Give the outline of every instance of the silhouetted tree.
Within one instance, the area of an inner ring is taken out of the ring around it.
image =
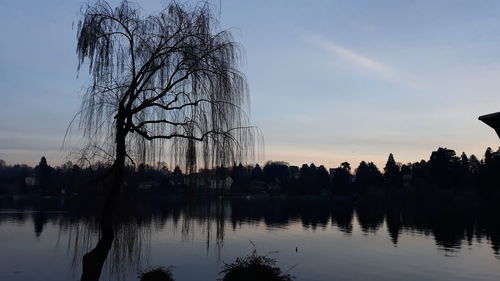
[[[215,171],[215,175],[216,179],[221,180],[222,180],[226,179],[229,175],[229,169],[222,165],[218,167],[216,167]]]
[[[458,178],[460,174],[460,168],[459,159],[456,155],[455,151],[445,148],[440,148],[436,151],[432,152],[429,162],[429,169],[431,180],[432,182],[441,186],[449,186],[456,183]]]
[[[485,152],[484,160],[485,164],[486,165],[490,164],[491,161],[493,157],[492,156],[492,151],[491,147],[488,147]]]
[[[400,186],[402,182],[401,174],[399,166],[397,165],[395,161],[392,153],[390,153],[388,159],[384,168],[384,179],[387,185],[392,187],[396,186]]]
[[[233,180],[233,183],[231,189],[233,191],[248,191],[250,187],[250,175],[246,167],[245,167],[240,163],[238,166],[234,165],[232,170],[231,172],[231,176]]]
[[[460,162],[462,167],[465,172],[468,172],[470,169],[470,163],[469,159],[465,153],[464,151],[461,155],[461,162]]]
[[[99,0],[82,7],[82,17],[77,28],[79,69],[87,62],[92,79],[83,99],[80,117],[80,124],[93,147],[107,148],[113,153],[113,180],[108,191],[105,214],[109,214],[114,207],[124,176],[126,159],[138,159],[142,162],[153,161],[164,146],[172,145],[168,153],[178,162],[184,162],[188,168],[194,169],[199,157],[206,166],[210,163],[218,165],[244,159],[252,152],[253,134],[247,125],[248,119],[244,110],[247,105],[247,87],[245,79],[238,69],[240,52],[229,31],[219,30],[216,20],[207,3],[191,7],[174,2],[154,15],[142,16],[139,7],[127,1],[122,2],[114,9],[107,2]],[[82,280],[97,280],[103,264],[93,272],[82,276]],[[111,218],[106,215],[103,223],[111,225]],[[101,139],[112,143],[98,144]]]
[[[351,170],[351,167],[349,163],[348,162],[345,162],[341,163],[340,167],[345,170],[349,172],[350,174]]]
[[[244,159],[253,139],[252,130],[248,130],[246,113],[244,109],[247,104],[247,88],[245,79],[238,69],[240,54],[238,47],[227,30],[220,31],[208,5],[203,3],[193,8],[174,2],[157,14],[143,17],[137,5],[124,1],[113,9],[107,2],[99,0],[83,7],[83,16],[78,25],[78,41],[77,50],[79,61],[79,70],[87,61],[92,79],[83,101],[80,122],[86,136],[94,142],[103,139],[114,141],[114,160],[113,169],[115,176],[111,197],[116,197],[121,183],[126,159],[138,158],[142,162],[153,159],[161,147],[170,144],[172,148],[167,152],[177,160],[195,165],[199,155],[205,163],[227,164],[236,159]]]
[[[35,168],[37,174],[39,185],[41,190],[45,192],[49,192],[50,184],[49,182],[50,178],[50,167],[47,162],[45,156],[42,156],[39,163]]]
[[[330,181],[330,177],[328,172],[324,166],[322,165],[320,165],[317,170],[317,182],[318,186],[320,189],[327,188],[329,185]]]
[[[314,163],[310,163],[309,168],[308,167],[305,179],[305,182],[307,186],[311,191],[315,192],[319,190],[318,185],[318,173],[316,165]]]
[[[381,185],[383,181],[383,177],[380,171],[376,165],[373,162],[369,162],[368,165],[370,176],[371,182],[376,185]]]
[[[480,162],[474,154],[472,154],[469,159],[469,173],[470,173],[472,177],[474,182],[478,182],[477,181],[476,177],[478,176],[481,166],[481,164]]]
[[[252,180],[260,181],[264,179],[264,177],[263,172],[261,168],[257,163],[256,165],[252,170],[252,175],[251,173]]]
[[[413,183],[418,184],[423,184],[428,178],[428,165],[426,161],[424,160],[419,161],[421,162],[416,162],[411,165],[411,169],[413,178]]]
[[[329,186],[333,193],[344,195],[364,191],[365,187],[378,187],[384,182],[388,185],[390,167],[398,166],[393,157],[389,156],[383,177],[373,163],[363,161],[358,168],[354,188],[350,188],[352,181],[349,163],[345,162],[328,173],[325,167],[304,164],[300,169],[296,166],[290,166],[286,163],[268,161],[263,171],[259,165],[245,167],[241,163],[228,169],[224,166],[219,166],[215,169],[201,169],[199,174],[185,175],[178,165],[171,174],[163,165],[151,166],[142,162],[138,167],[126,166],[126,191],[148,190],[152,192],[167,190],[172,186],[187,187],[207,183],[212,179],[225,180],[229,174],[233,180],[232,190],[240,192],[261,192],[266,191],[274,193],[305,194],[315,193]],[[404,183],[407,192],[422,190],[429,194],[438,186],[445,188],[465,188],[485,192],[488,196],[500,186],[500,152],[487,149],[485,156],[489,161],[479,160],[473,154],[469,157],[464,153],[457,157],[452,150],[440,148],[431,154],[431,160],[405,164],[398,168],[398,184]],[[41,159],[40,164],[35,169],[22,165],[0,167],[0,193],[15,194],[30,191],[31,179],[25,180],[29,176],[35,176],[45,182],[41,171],[49,170],[47,193],[57,193],[63,187],[70,194],[76,192],[89,195],[102,187],[92,189],[93,184],[82,184],[86,178],[104,174],[109,167],[104,163],[97,163],[90,168],[82,169],[68,161],[59,167],[51,168],[45,159]],[[251,181],[267,180],[268,185],[254,182],[250,190]],[[142,183],[155,188],[139,189]]]
[[[350,172],[351,171],[350,164],[347,162],[343,162],[339,167],[333,170],[332,176],[332,180],[333,192],[335,193],[339,193],[344,194],[348,192],[348,189],[351,183],[351,180],[352,176]]]
[[[356,171],[356,186],[362,190],[366,187],[371,186],[378,186],[382,183],[383,179],[382,175],[374,163],[371,162],[367,163],[365,161],[361,161]]]
[[[178,167],[180,166],[176,166],[174,169],[173,174],[172,172],[172,177],[174,184],[175,185],[179,186],[184,184],[184,176],[182,170]]]
[[[470,166],[470,161],[465,152],[462,152],[459,163],[461,170],[460,168],[459,180],[460,180],[462,184],[470,185],[471,183],[472,178]]]
[[[19,165],[17,164],[12,166],[6,166],[0,167],[0,193],[9,193],[13,194],[20,193],[27,191],[25,184],[25,178],[28,176],[33,175],[33,169],[26,165]]]
[[[287,182],[290,176],[288,168],[288,163],[280,161],[268,161],[264,167],[263,172],[265,181],[269,183],[274,182],[276,182],[280,184],[283,184]]]
[[[409,164],[404,164],[401,166],[400,173],[400,184],[405,187],[409,187],[411,185],[413,176],[412,165],[411,163],[407,163]]]
[[[365,161],[361,161],[359,165],[355,170],[355,181],[356,185],[360,186],[364,186],[368,185],[370,180],[369,169],[367,164]]]
[[[303,164],[299,172],[299,179],[302,192],[303,193],[317,192],[320,189],[318,185],[318,170],[314,163],[312,163],[308,166],[307,164]]]
[[[488,147],[485,153],[484,161],[484,165],[482,167],[480,175],[481,182],[480,184],[484,190],[491,191],[497,189],[498,191],[500,184],[500,149],[495,152],[489,147]]]

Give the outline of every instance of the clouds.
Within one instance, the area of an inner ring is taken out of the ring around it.
[[[437,100],[451,98],[455,99],[474,98],[480,91],[482,96],[488,95],[500,88],[496,78],[500,76],[500,59],[483,60],[481,54],[476,52],[466,52],[459,46],[449,46],[445,48],[439,45],[429,44],[424,48],[420,45],[412,47],[404,46],[397,48],[396,44],[387,43],[387,47],[383,45],[371,48],[371,51],[385,58],[391,58],[389,62],[368,56],[350,47],[343,46],[317,33],[303,33],[298,34],[302,40],[315,50],[323,52],[324,57],[331,59],[331,69],[337,69],[349,70],[352,78],[366,83],[371,77],[383,82],[396,85],[401,90],[400,94],[407,96],[411,93],[425,99]],[[390,93],[393,89],[387,88]]]
[[[494,60],[477,59],[483,56],[478,52],[470,52],[470,46],[444,46],[431,42],[423,41],[413,46],[394,41],[378,42],[356,38],[356,40],[343,38],[340,33],[335,40],[322,35],[320,29],[315,32],[300,32],[298,36],[314,56],[312,64],[324,66],[320,71],[330,73],[328,83],[335,86],[335,101],[330,102],[329,111],[313,113],[320,119],[322,114],[333,120],[329,123],[315,122],[315,129],[319,123],[327,130],[326,134],[332,140],[324,149],[347,156],[349,150],[356,150],[368,159],[377,161],[384,158],[388,152],[395,152],[405,161],[428,157],[428,153],[439,146],[447,146],[456,150],[479,154],[491,143],[497,143],[494,134],[477,121],[478,115],[499,110],[497,100],[493,97],[498,94],[500,87],[500,65]],[[328,138],[308,127],[311,137],[305,143]],[[350,42],[348,46],[338,42]]]
[[[266,9],[250,1],[229,1],[221,6],[222,28],[235,27],[236,38],[246,48],[247,60],[243,67],[251,87],[253,123],[265,131],[267,159],[283,160],[296,164],[313,162],[335,166],[342,161],[385,161],[389,152],[393,152],[399,161],[426,159],[431,150],[441,146],[482,155],[486,146],[498,146],[498,139],[492,130],[477,120],[479,115],[500,110],[499,96],[500,90],[500,18],[495,16],[500,12],[500,3],[450,3],[431,1],[419,1],[413,5],[380,1],[375,4],[352,1],[279,1],[265,4]],[[70,23],[77,18],[80,2],[49,0],[53,4],[31,0],[21,3],[7,1],[0,11],[0,29],[5,31],[0,39],[0,83],[3,87],[0,93],[0,148],[0,157],[10,163],[22,162],[37,163],[42,155],[50,156],[50,161],[63,158],[60,148],[68,123],[78,110],[80,89],[88,78],[84,70],[76,80],[75,35]],[[157,3],[141,3],[146,13],[160,8]]]
[[[399,81],[400,73],[391,67],[374,59],[370,58],[350,49],[341,46],[330,40],[328,40],[317,34],[304,34],[300,37],[305,41],[331,55],[342,59],[345,61],[379,76],[385,79]]]
[[[352,50],[343,47],[318,35],[312,34],[314,35],[304,35],[303,38],[307,41],[320,48],[334,55],[338,56],[364,68],[368,69],[375,72],[381,73],[385,75],[390,76],[394,74],[394,70],[387,66],[377,61],[362,55]]]

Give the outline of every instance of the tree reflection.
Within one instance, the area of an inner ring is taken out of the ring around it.
[[[121,199],[119,204],[121,212],[111,221],[116,235],[109,235],[108,229],[101,227],[100,215],[91,204],[86,204],[82,199],[61,201],[57,200],[47,200],[43,203],[30,201],[2,201],[3,208],[17,210],[11,213],[7,212],[0,214],[0,224],[14,221],[22,224],[32,219],[35,235],[44,235],[44,228],[47,223],[59,224],[62,232],[67,232],[70,238],[69,247],[73,255],[76,270],[84,259],[83,281],[86,274],[98,274],[99,268],[92,270],[85,268],[85,253],[103,264],[103,271],[117,279],[124,279],[127,273],[148,266],[147,259],[153,234],[169,228],[179,233],[184,240],[197,240],[201,237],[205,237],[207,253],[213,248],[220,254],[224,245],[225,231],[234,230],[243,225],[262,224],[274,228],[284,228],[298,222],[305,228],[319,231],[330,226],[349,235],[354,231],[353,226],[357,223],[364,233],[378,233],[383,227],[394,245],[398,245],[400,236],[405,233],[415,233],[433,238],[438,249],[446,251],[459,251],[463,245],[485,240],[491,245],[494,255],[499,256],[500,244],[500,228],[496,216],[500,212],[500,208],[493,199],[474,200],[446,195],[427,197],[412,196],[411,198],[398,194],[385,194],[355,199],[349,198],[335,200],[303,198],[248,200],[243,198],[225,199],[187,199],[138,197]],[[97,243],[98,247],[92,251],[91,246]]]

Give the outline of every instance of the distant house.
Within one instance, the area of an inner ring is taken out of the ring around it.
[[[210,187],[209,184],[209,179],[212,175],[206,172],[200,172],[198,173],[193,173],[186,176],[186,180],[185,182],[186,186],[193,187],[196,189],[205,189]]]
[[[140,183],[138,187],[140,189],[138,190],[142,190],[146,191],[151,190],[160,186],[160,184],[158,182],[154,181],[147,181]]]
[[[26,186],[34,186],[38,184],[38,180],[34,177],[33,177],[30,176],[25,178],[25,182]]]
[[[210,180],[210,188],[213,189],[226,190],[230,191],[233,183],[233,179],[229,176],[225,177],[227,178],[221,179],[214,179]]]

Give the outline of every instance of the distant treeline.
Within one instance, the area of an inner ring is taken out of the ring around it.
[[[447,189],[472,189],[482,192],[500,191],[500,150],[487,149],[482,160],[473,155],[467,156],[464,152],[458,157],[453,149],[439,148],[431,153],[430,159],[412,163],[402,164],[396,162],[394,156],[390,154],[384,168],[380,170],[374,163],[362,161],[354,170],[348,162],[341,163],[339,167],[327,170],[323,165],[304,164],[300,167],[277,161],[269,161],[262,167],[258,165],[252,166],[234,165],[230,167],[217,167],[213,169],[202,169],[197,173],[185,175],[178,166],[172,171],[161,165],[154,167],[143,164],[127,167],[124,188],[131,191],[140,190],[152,192],[179,192],[203,190],[217,190],[228,193],[277,194],[304,195],[308,194],[345,195],[364,193],[373,190],[446,188]],[[4,161],[0,160],[0,195],[36,192],[47,194],[96,194],[103,190],[110,166],[102,163],[83,168],[70,162],[54,169],[43,156],[39,164],[33,168],[26,165],[7,166]]]

